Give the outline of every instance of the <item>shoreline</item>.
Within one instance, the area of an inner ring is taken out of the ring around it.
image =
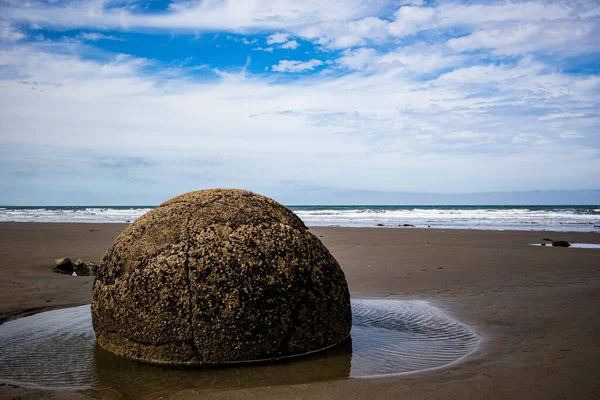
[[[594,228],[588,231],[572,230],[540,229],[511,229],[499,228],[493,229],[489,227],[463,227],[441,226],[419,226],[421,225],[405,226],[402,224],[377,225],[377,224],[365,226],[360,225],[356,226],[340,225],[336,224],[328,225],[309,225],[305,223],[306,227],[310,230],[328,229],[332,228],[339,229],[387,229],[413,231],[423,230],[426,231],[436,230],[441,231],[463,231],[467,232],[471,231],[496,232],[506,232],[519,233],[523,232],[564,234],[600,234],[600,226],[591,224],[586,224]],[[136,221],[124,222],[104,222],[100,221],[94,222],[83,222],[71,221],[59,222],[37,221],[0,221],[0,226],[12,224],[53,225],[70,225],[74,226],[81,225],[88,225],[92,226],[99,225],[127,226]]]
[[[319,237],[341,265],[353,298],[390,298],[427,301],[474,329],[481,338],[478,348],[465,359],[442,368],[389,377],[348,379],[310,384],[247,388],[227,391],[203,391],[193,390],[160,394],[164,396],[176,395],[178,399],[215,398],[291,398],[306,397],[329,398],[381,398],[402,397],[408,399],[431,398],[431,392],[442,398],[591,398],[600,394],[600,348],[598,338],[600,329],[600,250],[529,246],[547,237],[575,242],[600,244],[600,237],[594,233],[537,231],[498,231],[421,228],[387,229],[332,227],[309,227],[310,231]],[[118,234],[128,224],[68,223],[0,223],[0,319],[90,303],[93,277],[73,277],[52,272],[54,258],[65,257],[97,262]],[[35,390],[0,385],[0,398],[28,395],[32,398],[95,398],[98,392],[54,391]]]

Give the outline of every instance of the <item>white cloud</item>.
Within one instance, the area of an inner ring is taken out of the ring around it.
[[[465,57],[451,53],[446,49],[441,46],[430,46],[421,44],[412,46],[400,47],[385,53],[378,53],[375,49],[369,48],[362,48],[351,50],[345,50],[342,56],[337,61],[338,64],[344,67],[355,70],[362,70],[366,69],[377,70],[393,70],[395,74],[403,73],[422,74],[426,74],[444,69],[444,68],[460,66],[465,61]]]
[[[309,71],[314,69],[319,66],[323,65],[323,62],[321,60],[313,59],[306,62],[300,61],[282,60],[276,65],[272,66],[272,71],[279,72],[300,72]]]
[[[379,58],[378,63],[384,65],[399,66],[405,70],[417,73],[428,73],[441,70],[441,69],[460,66],[465,61],[464,57],[446,52],[436,46],[415,45],[397,49],[388,53],[384,54]]]
[[[488,22],[521,21],[523,22],[530,21],[555,20],[570,17],[573,11],[571,7],[564,5],[560,3],[556,4],[538,1],[531,1],[529,2],[504,2],[493,4],[461,4],[456,2],[440,5],[436,12],[436,19],[441,26],[471,25],[476,25]]]
[[[272,45],[276,44],[280,45],[279,48],[286,49],[291,49],[293,50],[299,47],[299,43],[295,40],[290,40],[290,35],[286,33],[282,33],[278,32],[268,36],[266,40],[268,45]]]
[[[512,23],[537,23],[544,26],[550,22],[571,18],[571,26],[581,22],[571,7],[559,4],[546,4],[539,2],[509,3],[495,4],[473,4],[443,3],[436,8],[422,6],[422,2],[414,2],[415,4],[401,6],[395,11],[391,20],[384,19],[372,16],[348,21],[318,22],[294,31],[299,35],[306,38],[316,40],[330,48],[346,48],[364,45],[369,41],[378,42],[395,38],[400,38],[412,35],[424,30],[439,29],[447,29],[457,26],[476,26],[484,24],[493,25],[485,28],[494,29],[493,24]],[[551,29],[547,29],[542,33],[552,35]],[[588,28],[584,34],[591,36],[591,32]],[[561,36],[562,32],[553,35],[557,37]],[[499,32],[499,36],[503,36],[503,32]]]
[[[358,35],[344,35],[336,37],[331,43],[330,42],[328,47],[339,49],[344,48],[360,46],[365,44],[366,40],[362,37]]]
[[[256,39],[249,40],[248,38],[244,37],[240,38],[235,36],[232,36],[228,35],[226,39],[231,40],[235,42],[239,42],[244,44],[247,45],[252,45],[258,43],[258,40]]]
[[[123,41],[123,39],[113,35],[108,35],[96,32],[84,32],[78,35],[81,39],[89,41],[109,40],[116,41]]]
[[[74,52],[52,52],[56,47],[27,45],[15,50],[0,49],[0,63],[4,66],[0,83],[0,147],[17,146],[27,150],[20,162],[37,163],[49,152],[44,148],[60,142],[63,150],[82,155],[83,148],[114,154],[116,141],[122,154],[150,159],[158,166],[143,178],[156,180],[176,193],[187,189],[186,182],[195,170],[183,161],[218,154],[229,163],[212,171],[214,181],[196,180],[197,185],[259,187],[302,174],[302,179],[310,183],[360,189],[418,191],[434,181],[438,191],[505,190],[539,187],[562,189],[585,187],[590,180],[600,180],[599,150],[582,145],[584,138],[565,140],[565,131],[570,138],[594,136],[598,128],[597,109],[598,81],[585,76],[562,74],[530,59],[514,64],[458,68],[426,83],[404,73],[406,66],[392,61],[387,68],[341,75],[318,75],[280,83],[247,73],[223,73],[218,81],[196,81],[191,77],[170,78],[145,72],[146,60],[122,56],[104,62],[80,60]],[[299,60],[278,64],[284,71],[298,71],[310,67]],[[546,177],[538,172],[551,166],[566,171],[564,178]],[[562,118],[540,120],[539,115],[562,114]],[[50,166],[58,169],[59,161]]]
[[[351,20],[379,12],[388,4],[386,0],[373,0],[366,2],[359,0],[332,0],[328,1],[310,0],[299,2],[295,0],[273,0],[257,1],[235,0],[213,1],[189,1],[172,3],[167,12],[161,14],[134,12],[127,5],[107,7],[111,3],[95,0],[81,0],[61,5],[33,1],[24,6],[15,3],[5,6],[2,13],[7,18],[52,26],[111,28],[133,29],[144,28],[197,30],[202,29],[231,30],[256,29],[288,29],[322,21]]]
[[[431,26],[431,23],[434,17],[435,9],[427,7],[420,7],[406,6],[401,8],[394,14],[395,18],[394,21],[389,24],[389,30],[392,35],[401,37],[415,33],[422,29],[426,29]]]
[[[570,118],[586,117],[586,114],[579,112],[561,112],[557,113],[552,113],[538,118],[542,121],[555,119]]]
[[[481,49],[491,49],[495,55],[505,55],[526,54],[537,51],[541,51],[553,53],[560,52],[570,52],[573,46],[583,52],[595,50],[599,48],[597,44],[590,41],[589,46],[581,46],[586,38],[592,39],[595,27],[595,23],[582,21],[546,21],[542,23],[513,23],[479,30],[467,36],[450,39],[446,44],[452,49],[458,51],[467,51]]]
[[[369,41],[381,42],[393,37],[401,37],[415,33],[426,28],[433,18],[434,8],[405,6],[398,9],[394,14],[392,21],[371,16],[356,20],[316,23],[295,31],[299,36],[315,40],[328,48],[341,49],[365,45]]]
[[[361,70],[370,65],[374,63],[377,55],[377,50],[370,48],[361,48],[354,50],[346,50],[343,52],[343,56],[338,59],[338,63],[343,66],[352,69],[357,70]]]
[[[193,179],[201,186],[254,186],[287,179],[301,171],[302,180],[317,185],[374,190],[424,191],[434,182],[438,191],[507,190],[539,188],[578,189],[600,179],[598,142],[600,78],[597,73],[565,73],[561,70],[573,55],[598,53],[598,7],[580,2],[439,2],[393,2],[398,8],[394,14],[381,12],[392,3],[381,1],[232,1],[176,2],[167,13],[144,13],[117,6],[122,3],[79,0],[66,7],[31,0],[27,8],[15,1],[3,7],[0,33],[5,42],[0,48],[0,147],[21,146],[26,162],[37,163],[49,152],[42,148],[61,142],[75,156],[87,148],[149,158],[159,165],[149,177],[167,185],[183,184],[174,177],[195,173],[183,160],[217,154],[228,162],[212,171],[214,181],[204,181],[204,171]],[[212,69],[217,77],[196,80],[191,63],[175,68],[130,56],[93,53],[101,59],[89,60],[77,55],[94,52],[91,41],[120,36],[118,30],[215,32],[262,33],[271,44],[251,50],[273,52],[275,48],[297,48],[301,38],[322,46],[318,59],[281,61],[255,76],[251,67]],[[57,43],[42,38],[39,43],[23,41],[25,33],[17,32],[18,21],[49,27],[98,29],[105,33],[89,33],[83,42]],[[539,174],[549,166],[566,172],[559,178]],[[297,78],[283,73],[314,72]],[[6,169],[0,158],[0,183]],[[586,64],[595,58],[588,56],[577,61]]]
[[[293,50],[299,47],[299,43],[297,41],[293,40],[287,42],[282,45],[281,46],[282,49],[291,49]]]
[[[262,51],[272,53],[274,50],[274,48],[272,47],[263,48],[263,47],[252,48],[253,51]]]
[[[12,42],[20,40],[26,37],[25,35],[14,28],[10,22],[0,20],[0,40],[5,41]]]
[[[279,48],[284,49],[289,49],[293,50],[299,47],[299,43],[295,40],[290,40],[290,35],[286,33],[282,33],[278,32],[268,36],[267,39],[267,44],[271,45],[275,44],[280,45]]]
[[[288,40],[289,36],[289,34],[283,33],[276,33],[267,37],[267,44],[271,45],[272,44],[277,44],[284,43]]]
[[[367,17],[359,20],[349,21],[348,26],[349,30],[360,36],[373,38],[374,37],[381,37],[385,36],[385,31],[387,28],[387,21],[380,19],[376,17]]]
[[[562,139],[568,140],[571,139],[577,139],[585,137],[581,134],[577,132],[571,132],[567,131],[560,134],[559,137]]]
[[[464,4],[457,2],[443,2],[436,7],[423,6],[423,1],[406,1],[395,3],[399,6],[390,19],[379,16],[391,5],[386,0],[373,0],[366,2],[359,0],[304,1],[286,0],[245,1],[241,0],[208,1],[184,1],[172,3],[167,13],[153,13],[133,12],[129,6],[94,0],[80,0],[66,5],[31,1],[25,7],[17,2],[10,3],[3,8],[4,18],[38,25],[77,28],[144,30],[150,29],[187,31],[210,30],[239,32],[244,31],[276,31],[268,39],[268,44],[282,44],[288,41],[290,35],[312,40],[329,48],[341,49],[374,44],[412,35],[424,30],[446,30],[456,27],[471,29],[477,28],[473,37],[451,42],[457,48],[468,48],[477,45],[488,48],[498,42],[511,40],[518,42],[520,37],[530,43],[536,41],[528,33],[537,23],[540,34],[534,38],[545,42],[547,47],[554,43],[568,42],[568,27],[554,34],[552,28],[548,28],[549,23],[568,20],[575,29],[579,22],[597,26],[597,21],[590,21],[600,14],[600,7],[585,2],[567,1],[548,2],[542,1],[504,2]],[[516,33],[509,31],[520,23],[534,24]],[[528,46],[517,45],[516,52],[528,51]],[[582,34],[592,38],[595,33],[587,29]],[[554,37],[543,40],[545,34]],[[512,23],[512,26],[502,27],[506,23]]]

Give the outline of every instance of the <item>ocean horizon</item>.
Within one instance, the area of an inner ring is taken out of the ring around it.
[[[455,229],[518,230],[593,232],[600,232],[600,205],[285,205],[300,217],[307,226],[376,227]],[[126,223],[131,222],[158,206],[152,205],[135,205],[119,206],[90,205],[86,206],[0,206],[0,222],[103,223]]]

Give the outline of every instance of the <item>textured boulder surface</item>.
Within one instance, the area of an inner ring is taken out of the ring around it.
[[[121,233],[101,260],[93,290],[92,315],[93,325],[99,345],[105,349],[122,356],[155,363],[178,364],[205,364],[269,359],[315,351],[341,342],[350,334],[351,314],[349,294],[344,274],[336,260],[295,214],[275,201],[248,191],[231,189],[216,189],[192,192],[173,198],[138,219]]]

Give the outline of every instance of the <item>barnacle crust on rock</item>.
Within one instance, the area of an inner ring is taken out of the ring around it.
[[[245,190],[229,189],[214,189],[190,192],[171,199],[139,218],[122,232],[101,260],[94,285],[92,307],[92,320],[98,343],[104,349],[129,358],[155,363],[174,364],[213,364],[273,359],[316,351],[340,343],[350,334],[351,314],[348,286],[338,263],[317,237],[310,233],[303,223],[293,212],[271,199]]]

